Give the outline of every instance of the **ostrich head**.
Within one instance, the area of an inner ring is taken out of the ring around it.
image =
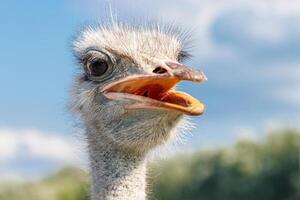
[[[183,49],[183,42],[178,34],[173,31],[164,31],[157,27],[129,27],[125,25],[114,25],[108,27],[102,26],[95,28],[89,28],[82,32],[74,44],[75,54],[81,66],[74,89],[74,107],[89,128],[88,133],[88,139],[93,140],[98,139],[122,149],[138,152],[145,152],[155,146],[165,142],[170,136],[183,115],[201,115],[204,111],[204,105],[199,101],[185,93],[175,90],[176,84],[183,80],[202,82],[206,80],[204,73],[188,68],[179,62],[188,54]]]

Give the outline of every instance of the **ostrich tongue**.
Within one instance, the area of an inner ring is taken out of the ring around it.
[[[189,115],[200,115],[204,112],[205,108],[204,104],[195,98],[190,95],[180,91],[175,91],[175,86],[182,80],[177,77],[173,76],[165,76],[143,75],[138,75],[129,77],[108,85],[102,91],[108,98],[113,99],[121,98],[126,99],[132,99],[137,102],[133,104],[126,107],[129,109],[151,108],[175,110],[183,113]]]

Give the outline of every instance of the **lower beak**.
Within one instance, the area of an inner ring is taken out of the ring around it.
[[[167,72],[162,74],[136,75],[128,77],[107,85],[101,91],[108,99],[127,99],[134,100],[134,103],[126,107],[128,109],[141,109],[145,108],[174,110],[189,115],[202,115],[206,107],[200,101],[190,95],[180,91],[175,90],[176,85],[183,80],[186,80],[201,83],[207,80],[203,72],[193,70],[183,65],[179,64],[180,65],[173,68],[168,68]]]

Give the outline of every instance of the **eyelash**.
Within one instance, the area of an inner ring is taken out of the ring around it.
[[[177,60],[180,62],[190,57],[190,54],[183,50],[178,54]]]

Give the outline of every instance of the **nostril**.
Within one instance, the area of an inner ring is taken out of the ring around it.
[[[167,72],[167,70],[161,67],[158,67],[154,69],[153,72],[154,73],[159,74],[163,74]]]

